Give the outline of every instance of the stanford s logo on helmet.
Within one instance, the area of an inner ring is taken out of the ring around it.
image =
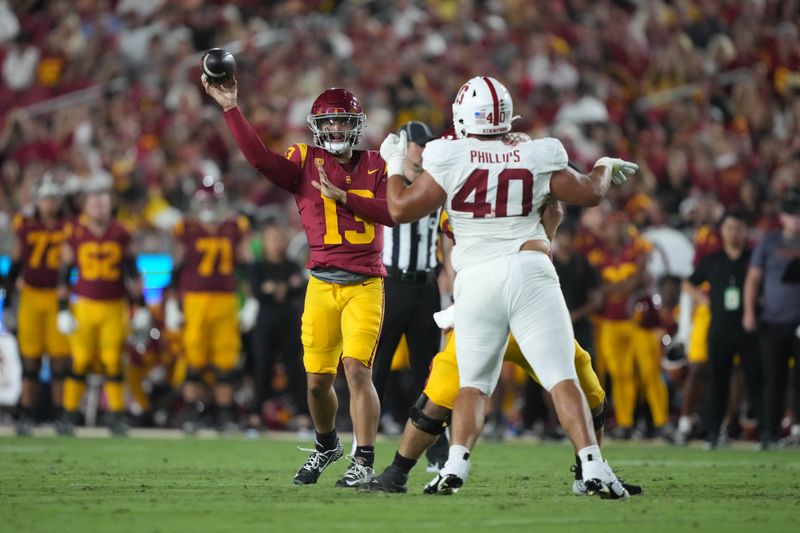
[[[460,89],[452,106],[454,126],[457,138],[464,138],[467,134],[488,135],[502,134],[510,131],[513,114],[513,105],[511,97],[507,89],[495,79],[490,77],[475,77],[466,82]]]
[[[356,146],[361,140],[365,126],[366,116],[360,103],[354,95],[345,89],[331,87],[318,96],[312,105],[311,111],[307,119],[309,127],[312,131],[314,144],[334,154],[339,155]]]

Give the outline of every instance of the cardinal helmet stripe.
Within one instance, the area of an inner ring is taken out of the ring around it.
[[[489,88],[493,101],[493,125],[499,125],[499,101],[497,93],[495,88],[491,80],[487,77],[483,77],[483,79],[487,84]]]

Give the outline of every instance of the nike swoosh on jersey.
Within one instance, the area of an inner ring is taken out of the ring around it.
[[[366,172],[370,175],[374,174],[376,172],[380,171],[381,169],[379,168],[377,169],[369,170]]]

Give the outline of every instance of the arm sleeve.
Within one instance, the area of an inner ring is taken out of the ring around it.
[[[383,176],[378,182],[375,192],[375,198],[366,198],[350,192],[347,193],[346,207],[362,218],[392,228],[395,224],[388,212],[388,204],[386,198],[386,180]]]
[[[298,166],[281,155],[275,153],[266,148],[252,127],[242,114],[238,106],[224,113],[225,120],[243,154],[250,164],[269,180],[275,184],[289,191],[294,189],[300,177],[300,170]]]
[[[451,141],[444,140],[440,139],[429,142],[426,146],[422,155],[423,159],[422,164],[423,168],[443,190],[450,194],[451,192],[446,179],[447,175],[446,169],[450,166],[448,155],[452,153],[452,150],[448,150],[448,147],[452,148],[454,146]]]

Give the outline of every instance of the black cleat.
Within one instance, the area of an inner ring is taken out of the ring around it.
[[[22,437],[32,436],[35,425],[35,421],[31,415],[27,412],[22,412],[18,421],[16,425],[16,432],[17,436],[24,436]]]
[[[128,437],[129,427],[127,423],[127,417],[125,412],[117,412],[115,413],[111,413],[111,417],[109,426],[112,436],[117,437]]]
[[[297,472],[294,478],[293,483],[297,485],[306,485],[316,483],[323,471],[331,464],[343,457],[343,446],[337,438],[336,446],[332,449],[321,451],[314,449],[308,449],[300,448],[301,451],[311,452],[310,456]]]
[[[623,488],[627,490],[630,496],[640,495],[644,493],[643,487],[641,486],[630,484],[619,478],[620,483],[622,484]]]
[[[239,429],[238,425],[234,419],[233,408],[220,408],[217,413],[216,426],[217,432],[223,435],[228,435],[234,433]]]
[[[375,475],[373,467],[364,463],[362,458],[348,455],[347,459],[351,464],[341,479],[337,480],[335,486],[341,488],[361,488],[365,487],[374,479]]]
[[[75,427],[80,424],[80,413],[76,412],[63,411],[57,420],[55,424],[56,433],[60,436],[75,436]]]
[[[372,492],[397,493],[407,493],[407,488],[408,474],[404,472],[399,468],[394,465],[390,465],[385,469],[383,473],[375,477],[367,484],[362,489]]]
[[[203,403],[198,401],[199,402],[193,402],[187,405],[186,406],[181,426],[183,431],[186,435],[194,435],[202,426],[202,417],[205,407]]]

